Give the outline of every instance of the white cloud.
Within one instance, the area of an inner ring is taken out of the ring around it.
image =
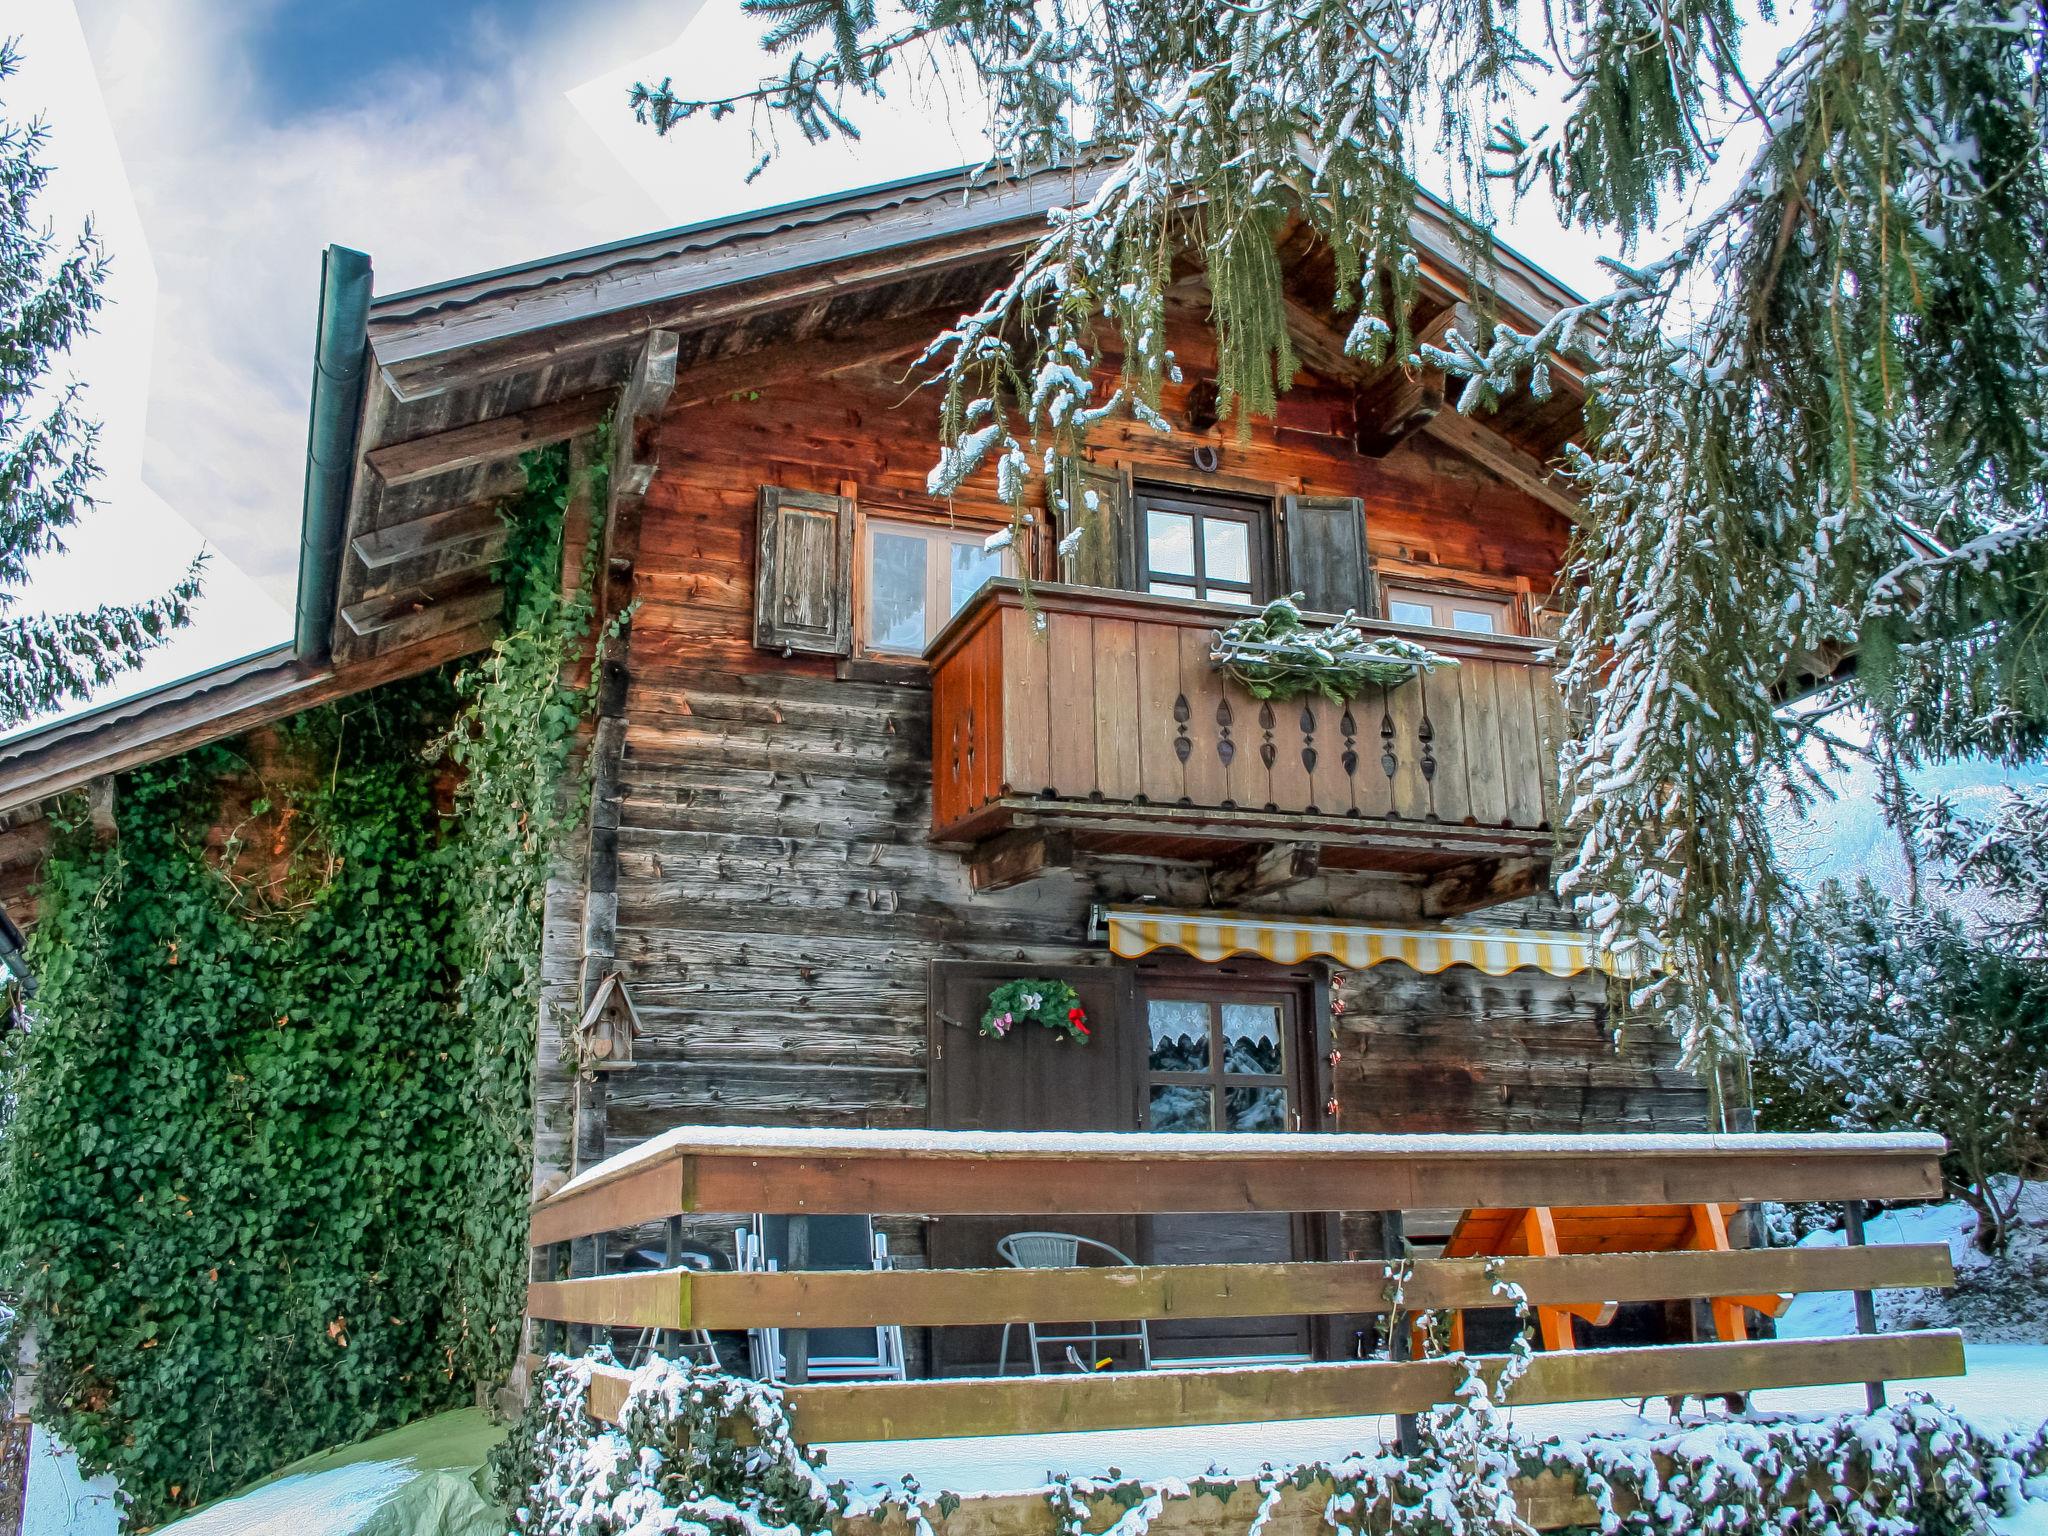
[[[91,219],[113,260],[104,291],[107,304],[94,333],[80,340],[54,374],[85,381],[87,410],[101,423],[99,505],[68,535],[68,552],[36,562],[16,612],[57,612],[157,596],[179,577],[203,545],[199,531],[152,490],[143,480],[144,432],[150,389],[152,341],[158,305],[158,278],[81,31],[68,5],[41,9],[21,33],[23,68],[7,87],[6,111],[11,118],[44,117],[51,132],[46,158],[53,171],[34,212],[67,239]],[[123,681],[120,692],[131,692],[246,655],[289,631],[285,613],[229,560],[215,554],[194,624]]]

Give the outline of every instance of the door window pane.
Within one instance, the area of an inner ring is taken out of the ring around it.
[[[871,540],[869,644],[875,650],[921,654],[926,641],[926,542],[921,537],[875,528]]]
[[[1392,599],[1388,605],[1389,618],[1396,623],[1430,626],[1434,625],[1434,609],[1429,605],[1408,600]]]
[[[1153,1000],[1148,1003],[1148,1022],[1150,1033],[1149,1070],[1156,1072],[1206,1071],[1210,1061],[1209,1008],[1201,1002],[1178,1000]]]
[[[1222,1009],[1224,1072],[1238,1074],[1277,1075],[1282,1071],[1281,1017],[1279,1008],[1265,1004],[1225,1004]]]
[[[1250,530],[1248,524],[1233,519],[1205,518],[1203,522],[1205,569],[1211,580],[1238,584],[1249,587],[1251,580]]]
[[[1460,631],[1475,633],[1492,634],[1497,632],[1494,615],[1490,612],[1459,608],[1452,611],[1452,627]]]
[[[1194,518],[1186,514],[1149,510],[1147,516],[1148,561],[1153,572],[1192,576],[1196,568],[1194,562]]]
[[[957,613],[985,583],[1001,574],[1002,552],[985,550],[980,540],[956,540],[951,544],[950,603],[947,616]]]
[[[1287,1128],[1287,1093],[1285,1087],[1254,1087],[1232,1086],[1225,1089],[1226,1130],[1238,1132],[1284,1132]]]
[[[1211,1105],[1211,1093],[1208,1088],[1177,1084],[1154,1084],[1150,1091],[1150,1128],[1157,1132],[1206,1132],[1214,1129]]]

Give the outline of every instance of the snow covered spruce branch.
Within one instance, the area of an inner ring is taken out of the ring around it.
[[[1210,304],[1223,414],[1268,416],[1296,369],[1278,241],[1321,243],[1334,257],[1329,303],[1360,366],[1420,361],[1407,325],[1420,265],[1412,224],[1420,182],[1446,179],[1474,222],[1453,224],[1483,275],[1490,174],[1627,249],[1680,211],[1667,252],[1614,270],[1614,291],[1525,337],[1498,326],[1482,281],[1476,335],[1450,337],[1432,359],[1464,377],[1458,408],[1475,412],[1516,390],[1546,391],[1555,356],[1591,366],[1586,437],[1568,457],[1585,502],[1565,572],[1561,675],[1576,731],[1560,762],[1569,792],[1560,880],[1603,946],[1651,977],[1634,1001],[1662,1005],[1700,1068],[1745,1048],[1735,978],[1772,944],[1787,893],[1769,843],[1764,800],[1817,792],[1780,715],[1786,681],[1856,649],[1859,665],[1841,684],[1903,758],[1989,748],[2016,759],[2048,745],[2048,286],[2048,179],[2040,91],[2048,72],[2048,12],[2010,0],[1841,0],[1806,11],[1774,67],[1751,80],[1736,0],[1549,0],[1526,17],[1483,0],[1243,0],[1192,9],[1173,0],[909,0],[882,20],[870,0],[749,0],[788,66],[753,94],[696,104],[650,87],[641,102],[660,127],[700,109],[792,117],[809,137],[851,131],[857,106],[896,79],[965,67],[985,88],[996,165],[1072,164],[1093,189],[1055,215],[1010,282],[936,340],[925,358],[946,393],[935,495],[988,465],[1019,519],[1043,476],[1068,537],[1092,515],[1066,488],[1089,426],[1117,411],[1164,431],[1159,392],[1177,374],[1164,323],[1170,297]],[[1748,157],[1718,207],[1689,211],[1716,158]],[[1557,111],[1525,87],[1543,69],[1568,86]]]

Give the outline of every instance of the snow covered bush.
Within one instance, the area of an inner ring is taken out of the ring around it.
[[[1546,1474],[1576,1481],[1604,1532],[1622,1536],[1837,1536],[1990,1535],[2028,1499],[2048,1499],[2048,1430],[1993,1435],[1918,1395],[1876,1413],[1812,1419],[1714,1421],[1647,1437],[1606,1434],[1535,1439],[1515,1432],[1475,1367],[1457,1401],[1421,1417],[1421,1454],[1405,1458],[1372,1445],[1333,1462],[1267,1467],[1255,1481],[1260,1497],[1245,1536],[1256,1536],[1285,1498],[1308,1499],[1334,1536],[1527,1536],[1519,1497],[1528,1480]],[[923,1497],[912,1480],[868,1494],[826,1479],[790,1437],[779,1390],[676,1362],[655,1360],[635,1374],[620,1426],[597,1425],[585,1412],[591,1362],[556,1357],[538,1374],[532,1406],[507,1463],[527,1480],[506,1490],[514,1531],[552,1536],[614,1536],[630,1532],[733,1536],[825,1536],[839,1520],[900,1508],[910,1528],[927,1536],[961,1506],[955,1494]],[[1062,1536],[1113,1527],[1117,1536],[1142,1536],[1171,1500],[1236,1491],[1234,1482],[1129,1479],[1114,1473],[1103,1479],[1059,1474],[1039,1490]],[[758,1442],[742,1448],[725,1431],[733,1419],[747,1423]]]
[[[1369,684],[1392,686],[1458,662],[1398,636],[1369,636],[1359,627],[1355,613],[1347,612],[1335,623],[1318,629],[1306,625],[1299,606],[1303,593],[1270,601],[1260,614],[1239,620],[1217,634],[1211,653],[1211,663],[1261,701],[1285,701],[1316,694],[1340,705],[1353,699]]]
[[[1831,881],[1824,886],[1776,966],[1748,975],[1744,1009],[1755,1048],[1753,1075],[1759,1125],[1775,1130],[1928,1130],[1948,1138],[1943,1172],[1951,1192],[1978,1214],[1977,1243],[1986,1253],[2002,1250],[2024,1184],[2048,1173],[2048,964],[1972,934],[1952,915],[1896,905],[1865,881],[1851,890]]]

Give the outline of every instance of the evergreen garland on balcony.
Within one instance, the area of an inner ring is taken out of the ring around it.
[[[1367,635],[1349,611],[1332,625],[1317,629],[1306,625],[1298,604],[1302,594],[1271,601],[1260,614],[1237,621],[1216,635],[1210,658],[1217,669],[1262,701],[1286,701],[1316,694],[1337,704],[1352,701],[1369,685],[1393,686],[1458,662],[1399,636]]]

